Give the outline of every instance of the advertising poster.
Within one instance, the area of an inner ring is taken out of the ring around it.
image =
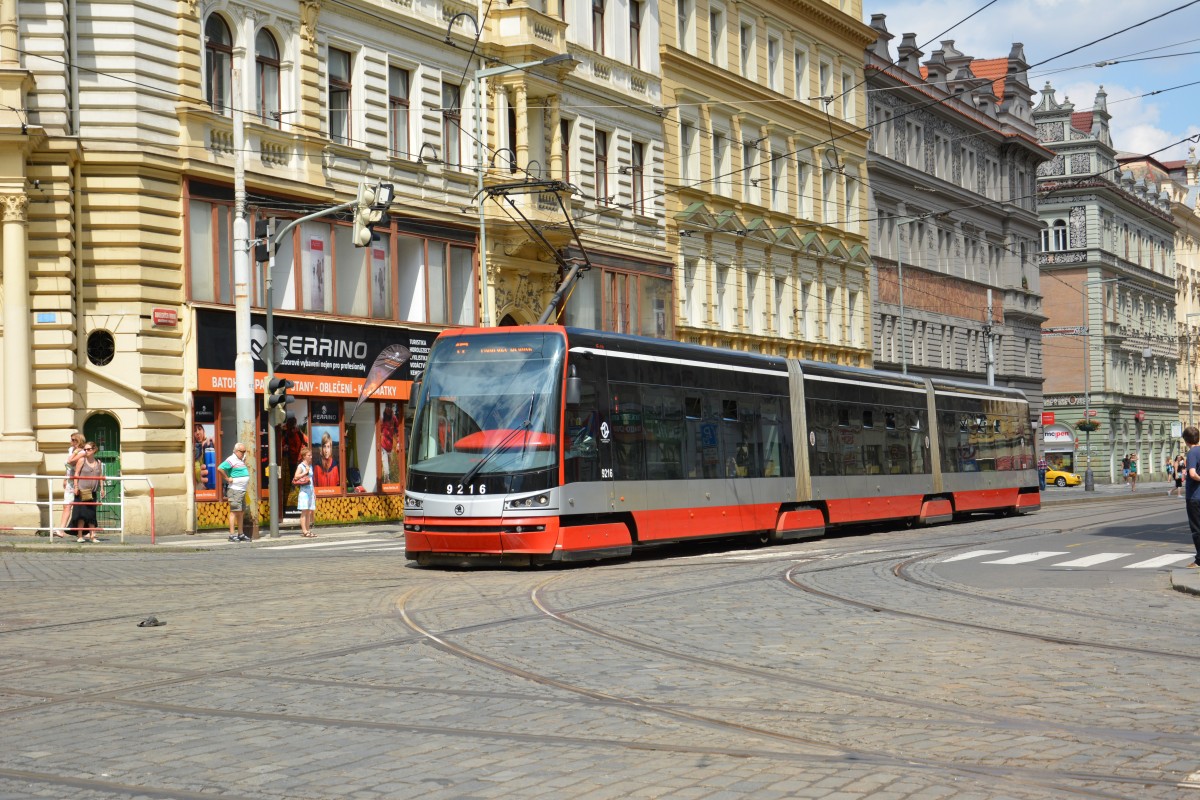
[[[314,490],[317,496],[341,495],[343,491],[340,445],[341,434],[339,413],[341,403],[314,401],[310,404],[311,432],[313,447]]]
[[[306,233],[303,242],[302,285],[304,297],[304,307],[309,310],[331,311],[331,293],[329,289],[329,275],[330,265],[328,257],[327,244],[323,236]]]
[[[398,402],[380,404],[379,434],[377,438],[380,450],[382,475],[381,488],[384,493],[400,493],[404,490],[401,481],[403,456],[402,437],[400,429],[402,421]]]
[[[391,300],[390,273],[387,256],[387,250],[381,246],[371,245],[370,250],[371,302],[371,315],[376,318],[387,318],[391,316]]]
[[[194,403],[193,428],[193,460],[195,497],[197,501],[205,501],[218,500],[217,479],[216,470],[217,464],[215,439],[216,421],[216,398],[212,396],[196,396]]]

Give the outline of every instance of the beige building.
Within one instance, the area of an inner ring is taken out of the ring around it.
[[[674,268],[679,340],[861,366],[871,366],[871,329],[866,221],[867,140],[862,50],[875,38],[870,28],[860,22],[862,4],[741,2],[714,0],[677,0],[661,3],[663,70],[667,246]]]
[[[615,0],[604,9],[517,0],[478,19],[475,6],[448,0],[433,3],[285,0],[89,4],[0,0],[0,193],[3,197],[3,366],[7,382],[0,409],[0,456],[9,474],[61,474],[69,433],[78,428],[99,443],[110,471],[128,478],[124,525],[140,533],[151,526],[150,483],[158,531],[224,526],[226,518],[214,469],[238,438],[235,304],[239,285],[234,241],[238,155],[245,168],[247,226],[274,217],[278,227],[354,199],[361,184],[391,183],[396,197],[369,247],[355,247],[349,212],[309,218],[280,239],[272,280],[278,373],[296,381],[289,422],[279,428],[280,489],[288,506],[290,469],[305,444],[315,448],[319,522],[397,519],[402,507],[403,415],[408,394],[431,339],[445,326],[533,322],[539,317],[571,261],[586,251],[592,265],[568,306],[581,324],[670,335],[671,263],[663,253],[661,107],[656,16],[635,0]],[[265,266],[251,265],[245,287],[252,307],[249,348],[258,409],[265,375]],[[405,345],[414,356],[369,402],[354,404],[373,359],[390,345]],[[0,480],[2,498],[43,503],[60,482]],[[44,506],[0,505],[7,525],[45,526]],[[267,462],[265,418],[252,422],[251,462]],[[252,469],[260,495],[265,497],[265,471]],[[486,228],[488,258],[480,259],[478,244]]]

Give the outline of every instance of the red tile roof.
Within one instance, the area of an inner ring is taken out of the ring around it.
[[[1082,132],[1090,134],[1092,127],[1093,119],[1093,115],[1091,111],[1073,112],[1071,116],[1071,127]]]
[[[998,98],[1003,99],[1005,79],[1008,71],[1008,58],[997,58],[995,59],[974,59],[970,65],[973,74],[977,77],[991,80],[993,91]]]

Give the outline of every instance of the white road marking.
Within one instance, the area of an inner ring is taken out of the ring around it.
[[[1175,563],[1194,560],[1192,555],[1184,555],[1174,554],[1157,557],[1125,566],[1124,568],[1130,569],[1137,568],[1157,568]]]
[[[1068,554],[1068,551],[1039,551],[1037,552],[1027,553],[997,560],[984,562],[990,564],[1018,564],[1031,562],[1057,556]]]
[[[942,560],[940,563],[946,563],[990,555],[1003,553],[1008,551],[1002,550],[977,550],[959,554]]]
[[[1052,565],[1058,567],[1087,567],[1111,561],[1122,557],[1132,555],[1129,553],[1100,553]]]
[[[290,545],[276,545],[269,548],[272,550],[280,550],[303,549],[320,548],[358,544],[372,543],[377,544],[381,541],[379,538],[339,540],[326,541],[308,542]]]

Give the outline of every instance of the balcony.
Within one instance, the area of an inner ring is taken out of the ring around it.
[[[541,59],[567,52],[566,33],[568,23],[549,15],[532,6],[525,0],[518,0],[510,5],[493,6],[486,21],[484,39],[488,44],[487,54],[508,62],[516,62]]]

